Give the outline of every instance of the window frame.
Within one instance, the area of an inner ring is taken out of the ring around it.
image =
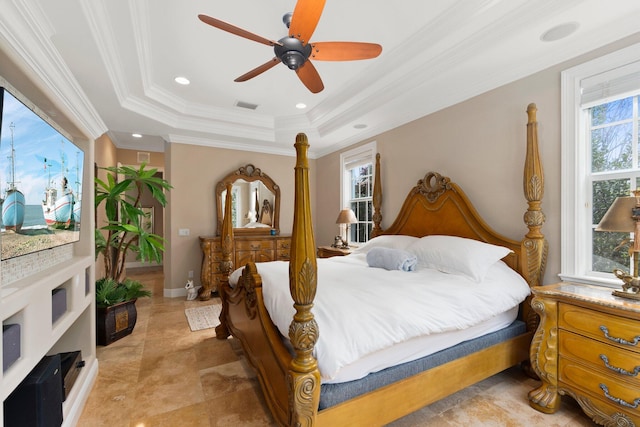
[[[372,178],[375,179],[375,169],[376,165],[375,158],[377,151],[377,145],[376,141],[372,141],[349,150],[345,151],[340,154],[340,209],[350,208],[350,204],[351,200],[350,195],[350,181],[351,179],[349,171],[352,169],[346,169],[348,163],[355,163],[366,164],[371,163],[372,167]],[[351,224],[351,229],[362,223],[371,223],[373,227],[373,221],[366,221],[355,224]],[[353,243],[360,244],[365,242],[355,242],[350,239]],[[373,189],[372,191],[372,199],[373,197]]]
[[[640,44],[636,44],[568,69],[561,73],[561,271],[559,275],[562,280],[615,287],[620,287],[620,280],[614,277],[612,273],[591,272],[592,243],[590,230],[591,226],[591,180],[586,179],[590,165],[590,144],[585,144],[587,136],[587,128],[585,124],[588,118],[582,98],[582,83],[588,79],[598,79],[603,73],[613,73],[622,68],[640,62]],[[607,98],[601,95],[600,102],[606,102]],[[620,97],[623,93],[619,93],[615,98]]]

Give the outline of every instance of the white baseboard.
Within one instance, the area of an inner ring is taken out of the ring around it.
[[[185,288],[164,288],[163,296],[168,298],[185,297],[186,300],[187,293],[187,289]],[[201,287],[197,286],[196,289],[200,288]]]

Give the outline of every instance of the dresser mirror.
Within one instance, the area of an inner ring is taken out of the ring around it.
[[[216,187],[217,235],[221,235],[224,207],[228,183],[232,183],[232,221],[234,225],[233,234],[246,235],[279,234],[279,224],[280,190],[278,185],[267,175],[250,163],[226,176]]]

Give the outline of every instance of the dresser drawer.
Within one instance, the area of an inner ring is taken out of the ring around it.
[[[214,263],[218,263],[223,261],[223,256],[222,252],[211,252],[209,257],[211,262]]]
[[[235,257],[236,261],[235,264],[235,268],[243,267],[249,262],[268,262],[274,260],[275,252],[274,250],[262,250],[258,251],[236,251]]]
[[[640,353],[640,322],[635,320],[608,314],[606,314],[576,306],[560,303],[559,305],[558,326],[563,329],[590,336],[604,342],[617,345],[621,348],[628,349]]]
[[[213,238],[209,239],[202,239],[201,243],[204,251],[211,253],[217,252],[221,252],[222,250],[221,243],[219,238]]]
[[[604,374],[599,371],[595,371],[579,363],[572,361],[561,356],[559,360],[558,378],[561,389],[565,384],[571,389],[578,389],[589,395],[593,398],[606,403],[611,407],[618,411],[622,411],[637,418],[640,407],[640,389],[627,382],[608,374]]]
[[[275,244],[274,240],[249,240],[251,241],[236,240],[235,245],[236,252],[241,251],[250,251],[271,250],[275,250]]]
[[[277,250],[280,251],[285,251],[289,252],[291,245],[291,239],[287,238],[288,239],[278,239],[277,242]]]
[[[629,381],[635,387],[640,389],[640,358],[637,353],[591,339],[569,332],[561,330],[559,333],[559,351],[562,356],[576,360],[592,366],[595,369],[600,369],[612,376],[612,378],[617,378]]]

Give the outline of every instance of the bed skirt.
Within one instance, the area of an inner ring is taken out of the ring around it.
[[[321,391],[319,410],[325,409],[387,385],[467,355],[515,337],[526,332],[526,326],[523,321],[517,320],[510,325],[498,331],[467,341],[417,360],[398,365],[370,374],[363,379],[335,384],[322,384]]]

